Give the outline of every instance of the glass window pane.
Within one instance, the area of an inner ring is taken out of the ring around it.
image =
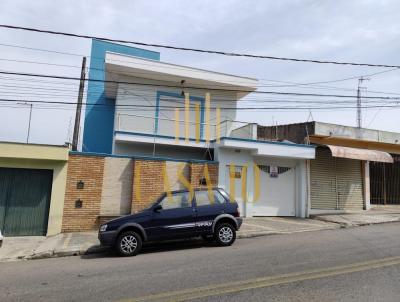
[[[215,190],[213,190],[215,199],[215,201],[221,204],[225,203],[226,202],[223,196],[219,191]]]
[[[176,193],[171,195],[173,196],[165,196],[161,203],[163,210],[180,208],[191,207],[191,203],[189,200],[189,194],[188,192],[185,192],[181,193]]]
[[[203,190],[205,191],[196,191],[196,202],[197,206],[202,206],[214,204],[222,204],[226,201],[225,200],[221,194],[217,191],[216,190],[212,190],[211,194],[213,194],[210,197],[209,192],[208,190]]]

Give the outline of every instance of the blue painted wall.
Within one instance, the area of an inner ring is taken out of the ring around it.
[[[93,39],[92,44],[90,62],[88,90],[87,93],[87,103],[90,104],[86,106],[82,147],[82,152],[94,152],[112,154],[112,146],[114,125],[115,105],[115,99],[106,98],[104,88],[104,82],[90,81],[94,79],[104,81],[105,77],[104,69],[105,65],[105,55],[106,51],[139,57],[147,59],[160,60],[160,53],[147,50]]]

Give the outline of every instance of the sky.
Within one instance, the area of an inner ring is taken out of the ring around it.
[[[283,57],[396,65],[400,65],[400,3],[396,1],[360,0],[311,1],[307,0],[255,1],[226,0],[158,1],[108,1],[0,0],[0,23],[59,31],[178,46]],[[381,96],[400,97],[400,69],[346,66],[281,61],[277,60],[242,58],[149,48],[161,52],[161,61],[260,79],[258,90],[270,91],[352,95],[357,95],[358,77],[364,76],[370,79],[362,84],[362,96]],[[90,56],[90,40],[57,36],[0,28],[0,71],[29,72],[79,77],[82,56]],[[355,98],[341,99],[346,102],[337,105],[338,98],[322,98],[264,95],[252,95],[238,106],[247,107],[263,104],[276,110],[239,111],[237,119],[241,121],[254,122],[264,125],[294,123],[310,120],[356,126],[356,108],[328,109],[329,106],[355,107]],[[0,99],[64,101],[75,102],[78,94],[78,83],[62,81],[18,78],[0,74]],[[71,140],[75,113],[73,106],[61,107],[48,106],[33,104],[29,143],[63,144]],[[27,137],[30,105],[0,102],[0,141],[26,142]],[[399,114],[400,107],[375,107],[362,109],[362,126],[369,128],[400,132]],[[283,110],[278,108],[287,106],[320,107],[326,108],[309,110],[299,109]],[[376,100],[363,99],[365,106],[381,106]],[[71,53],[71,55],[33,50],[32,48]],[[396,100],[384,105],[397,105]]]

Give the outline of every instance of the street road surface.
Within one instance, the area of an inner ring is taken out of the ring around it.
[[[0,263],[0,301],[180,301],[358,301],[400,301],[400,222],[347,229],[341,229],[261,237],[237,240],[232,247],[225,248],[217,247],[197,241],[161,244],[145,248],[144,253],[132,258],[120,258],[111,253],[78,257]]]

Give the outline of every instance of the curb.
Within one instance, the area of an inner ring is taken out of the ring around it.
[[[4,262],[20,260],[33,260],[53,258],[73,256],[77,256],[95,254],[106,252],[110,249],[99,245],[95,245],[87,249],[77,248],[68,250],[64,249],[58,250],[51,250],[43,251],[29,255],[25,256],[20,256],[14,259],[0,259],[0,262]],[[318,229],[309,229],[294,231],[262,231],[247,233],[237,233],[237,239],[245,239],[265,236],[274,235],[291,234],[305,232],[309,232],[327,230],[331,230],[345,228],[351,228],[378,224],[393,223],[400,222],[400,219],[389,221],[361,223],[351,224],[332,221],[321,219],[318,217],[314,217],[313,219],[320,221],[332,223],[337,225],[337,227],[330,227]]]
[[[365,222],[351,223],[347,223],[330,220],[321,218],[322,217],[313,217],[312,219],[316,220],[330,223],[334,223],[340,225],[340,228],[349,228],[362,226],[366,226],[378,224],[393,223],[400,222],[400,218],[399,218],[395,220],[386,221],[370,222]]]
[[[87,249],[82,249],[60,250],[56,250],[46,251],[38,253],[35,253],[31,255],[26,256],[22,259],[29,260],[34,260],[50,258],[64,257],[71,256],[76,256],[93,254],[100,253],[104,252],[108,250],[108,248],[100,246],[94,246]]]

